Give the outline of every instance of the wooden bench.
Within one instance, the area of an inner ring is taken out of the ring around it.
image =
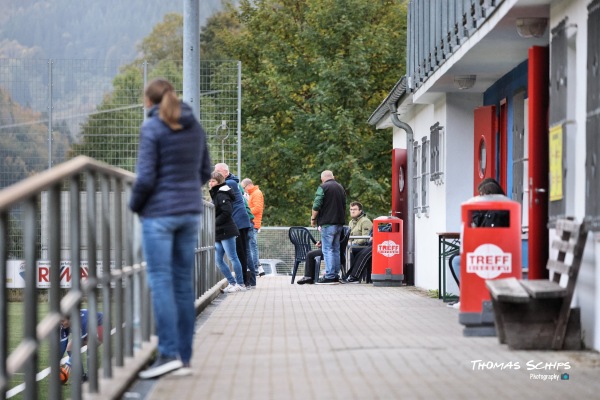
[[[512,278],[485,281],[491,296],[497,333],[500,343],[506,343],[511,349],[535,349],[574,350],[581,349],[582,344],[579,308],[571,308],[571,304],[587,237],[586,225],[577,223],[571,219],[562,219],[557,221],[556,228],[557,237],[552,243],[552,249],[559,251],[555,259],[549,259],[546,266],[550,273],[550,280],[520,280]]]

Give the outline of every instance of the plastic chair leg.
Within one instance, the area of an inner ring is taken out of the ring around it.
[[[291,284],[294,284],[294,282],[297,271],[299,265],[299,261],[295,261],[294,266],[292,272]]]
[[[320,256],[316,256],[318,257],[315,257],[315,263],[314,276],[314,280],[315,284],[318,280],[320,275],[320,273],[321,258]]]

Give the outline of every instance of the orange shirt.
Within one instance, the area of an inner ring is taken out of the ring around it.
[[[248,202],[251,211],[254,216],[254,226],[256,229],[260,229],[261,225],[264,207],[264,198],[263,194],[258,185],[254,185],[252,188],[248,188],[249,199]]]

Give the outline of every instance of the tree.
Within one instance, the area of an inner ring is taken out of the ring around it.
[[[242,61],[243,91],[243,165],[245,173],[259,183],[266,197],[265,219],[269,225],[308,225],[311,204],[323,170],[331,169],[339,182],[346,187],[349,201],[360,200],[372,216],[387,214],[390,208],[391,134],[377,133],[366,122],[371,112],[378,106],[404,69],[406,5],[402,2],[387,0],[376,2],[369,0],[242,0],[236,13],[241,25],[240,31],[223,32],[224,53]]]
[[[152,33],[144,38],[138,49],[143,53],[142,58],[153,60],[174,60],[181,61],[183,58],[183,18],[181,14],[175,13],[170,13],[165,15],[163,21],[154,27]]]

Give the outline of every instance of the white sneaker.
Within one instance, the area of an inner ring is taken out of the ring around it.
[[[222,289],[223,293],[233,293],[237,291],[237,285],[228,284],[228,286],[226,288]]]
[[[452,304],[452,308],[456,309],[460,309],[460,302],[455,303],[453,306]]]
[[[258,275],[261,277],[265,275],[265,272],[263,267],[261,266],[263,265],[259,265],[258,268]]]
[[[189,365],[190,364],[186,365],[185,364],[179,369],[178,369],[171,373],[171,375],[176,376],[189,376],[193,374],[193,371]]]
[[[245,286],[246,285],[241,285],[237,284],[236,287],[236,291],[243,292],[245,292],[247,290]]]

